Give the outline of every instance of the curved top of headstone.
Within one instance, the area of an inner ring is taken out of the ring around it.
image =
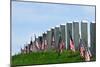
[[[73,22],[73,23],[78,22],[79,23],[81,21],[76,20],[74,21]]]
[[[48,31],[52,30],[50,29],[46,30]]]
[[[94,21],[90,22],[93,23],[97,23]]]
[[[72,23],[72,21],[68,21],[65,23]]]
[[[67,25],[63,23],[64,24],[59,24],[62,25]]]
[[[87,20],[83,20],[80,22],[84,23],[88,23],[88,21]]]
[[[54,29],[54,27],[51,27],[51,29]]]
[[[56,25],[56,27],[61,27],[58,25]]]

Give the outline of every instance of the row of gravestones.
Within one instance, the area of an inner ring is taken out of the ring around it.
[[[52,41],[52,31],[54,33],[55,43],[55,47],[57,48],[58,47],[59,39],[59,34],[61,34],[61,36],[66,45],[66,49],[70,49],[69,44],[70,46],[70,36],[69,32],[70,32],[74,41],[75,45],[75,49],[77,50],[79,46],[80,33],[81,35],[81,37],[83,41],[85,47],[88,47],[88,39],[89,41],[88,37],[90,34],[90,44],[89,42],[90,46],[91,47],[89,47],[91,51],[91,52],[94,56],[96,53],[96,23],[83,23],[79,24],[79,22],[74,22],[72,23],[66,23],[66,25],[61,25],[58,27],[52,28],[52,29],[47,31],[46,37],[45,37],[48,43],[48,50],[51,50],[52,49],[51,45],[52,43],[51,39]],[[88,24],[90,24],[90,28],[88,28]],[[90,29],[89,31],[87,30]],[[81,33],[80,32],[81,29]],[[79,27],[80,26],[82,27]],[[88,33],[89,32],[91,33]]]
[[[79,24],[79,22],[74,22],[72,23],[66,23],[66,25],[60,25],[60,27],[56,27],[51,29],[52,30],[48,30],[46,34],[42,34],[44,35],[42,36],[37,37],[40,39],[46,39],[48,44],[48,46],[47,50],[52,50],[52,34],[53,32],[55,42],[54,46],[57,50],[58,48],[59,38],[59,34],[61,34],[61,36],[66,45],[66,47],[64,48],[69,49],[70,49],[69,45],[70,47],[70,35],[71,34],[75,44],[75,48],[77,51],[79,47],[79,43],[80,35],[81,34],[81,37],[83,41],[84,46],[87,47],[88,47],[88,44],[90,44],[90,47],[89,47],[91,51],[92,54],[95,55],[96,55],[96,23],[83,23]],[[90,40],[89,40],[88,36],[89,37],[90,34]],[[88,39],[90,42],[91,43],[88,43]],[[87,26],[90,25],[90,28]],[[90,29],[89,31],[87,30]],[[80,32],[81,29],[81,33]],[[70,34],[68,33],[70,32]],[[80,26],[82,27],[79,27]]]

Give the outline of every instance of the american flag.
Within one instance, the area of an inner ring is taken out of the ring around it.
[[[39,44],[37,40],[36,35],[34,33],[35,40],[34,44],[38,51],[40,49]]]
[[[44,44],[45,49],[47,49],[47,40],[45,40],[44,42],[45,46]]]
[[[88,49],[86,49],[85,52],[85,61],[90,61],[90,55]]]
[[[37,49],[40,49],[37,39],[36,41],[36,45]]]
[[[50,29],[52,30],[51,41],[51,45],[53,49],[55,46],[55,40],[54,33],[54,29]]]
[[[70,33],[69,31],[70,39],[70,48],[72,51],[76,51],[75,50],[74,42]]]
[[[92,56],[91,51],[88,49],[88,51],[91,58]]]
[[[61,53],[62,51],[65,47],[65,44],[63,39],[60,44],[60,47]]]
[[[47,33],[43,33],[42,44],[42,50],[46,50],[47,45],[46,34]]]
[[[79,49],[81,57],[84,57],[84,54],[85,48],[82,42],[82,39],[80,37],[79,45]]]
[[[47,39],[43,40],[42,45],[42,50],[46,50],[47,46],[47,40],[45,40]]]
[[[44,50],[45,48],[45,44],[43,39],[42,46],[42,48],[40,49]]]

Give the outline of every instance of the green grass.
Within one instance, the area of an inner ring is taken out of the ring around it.
[[[49,64],[62,63],[67,63],[80,62],[84,62],[84,59],[81,58],[79,53],[77,50],[75,53],[70,51],[66,51],[62,52],[59,56],[57,52],[51,51],[49,52],[36,52],[35,54],[35,52],[27,54],[20,54],[13,56],[12,57],[11,62],[12,66],[21,65],[32,65],[45,64]],[[94,58],[91,60],[95,60],[95,58]]]

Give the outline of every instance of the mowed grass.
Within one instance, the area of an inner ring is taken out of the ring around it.
[[[49,52],[34,52],[27,54],[20,54],[13,56],[12,55],[11,64],[13,66],[26,65],[32,65],[45,64],[54,64],[57,63],[55,64],[60,63],[67,63],[80,62],[84,61],[84,59],[80,57],[79,51],[74,52],[70,51],[63,51],[63,52],[59,54],[58,52],[51,51]]]

